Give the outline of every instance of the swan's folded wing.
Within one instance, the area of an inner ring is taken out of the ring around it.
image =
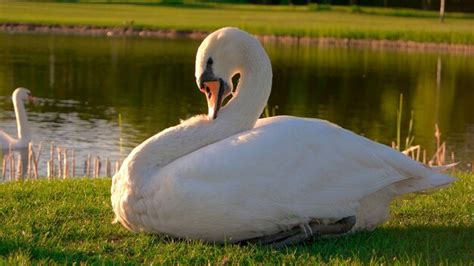
[[[3,150],[5,151],[9,149],[9,146],[15,143],[15,139],[10,136],[6,133],[1,130],[0,131],[0,151]]]
[[[327,122],[319,120],[311,120],[282,117],[263,121],[253,129],[225,139],[180,158],[162,169],[160,173],[162,195],[166,195],[168,206],[161,209],[162,213],[168,208],[171,215],[177,215],[175,208],[179,206],[184,217],[193,217],[194,225],[198,226],[205,221],[217,221],[224,224],[235,222],[237,226],[262,228],[278,220],[281,226],[298,224],[306,219],[319,218],[338,218],[354,215],[359,199],[397,181],[409,178],[403,173],[408,171],[396,167],[418,167],[415,162],[404,162],[407,158],[388,147],[372,142]],[[163,199],[156,192],[154,202],[163,206]],[[253,226],[239,219],[254,220]],[[179,216],[171,219],[180,220]]]

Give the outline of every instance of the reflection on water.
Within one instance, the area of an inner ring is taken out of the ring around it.
[[[199,42],[186,40],[154,40],[122,38],[102,38],[35,35],[12,35],[0,34],[0,128],[11,134],[16,133],[13,109],[10,96],[15,87],[28,87],[40,100],[38,104],[27,108],[34,141],[53,142],[76,150],[78,161],[83,161],[88,153],[116,160],[122,157],[136,145],[157,132],[194,114],[206,112],[206,102],[203,95],[196,88],[194,74],[194,58]],[[420,144],[432,154],[435,148],[434,125],[438,123],[450,150],[455,151],[456,158],[462,161],[465,168],[474,158],[474,71],[474,57],[461,55],[358,49],[273,44],[265,46],[273,62],[274,86],[269,104],[278,107],[277,113],[326,119],[385,144],[390,144],[396,134],[396,112],[400,93],[404,94],[403,136],[407,133],[410,110],[414,110],[414,125],[415,143]],[[124,153],[120,155],[120,141],[121,137]],[[122,117],[121,127],[117,119],[120,113]]]

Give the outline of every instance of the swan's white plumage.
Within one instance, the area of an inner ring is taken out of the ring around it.
[[[14,149],[18,149],[27,147],[31,139],[31,134],[28,127],[27,120],[26,112],[24,106],[24,102],[31,98],[31,94],[29,90],[24,88],[18,88],[12,93],[12,98],[17,122],[17,126],[18,138],[15,138],[0,130],[0,150]]]
[[[452,178],[434,171],[390,148],[367,139],[326,121],[285,116],[256,120],[255,114],[261,111],[268,95],[264,93],[251,95],[249,91],[269,89],[270,83],[264,73],[258,73],[258,62],[252,61],[255,66],[251,75],[238,67],[239,72],[243,72],[236,95],[222,111],[215,121],[209,121],[203,117],[194,118],[158,134],[137,147],[125,161],[120,171],[113,179],[112,192],[112,203],[118,220],[130,230],[160,233],[209,241],[236,241],[271,234],[318,219],[336,219],[355,215],[357,223],[354,230],[371,229],[387,219],[389,202],[396,196],[442,186],[452,182]],[[239,45],[239,41],[251,47],[244,52],[252,52],[254,43],[247,34],[233,28],[225,28],[211,35],[199,49],[197,60],[202,62],[215,49],[219,50],[219,38],[229,36]],[[260,56],[263,49],[249,59]],[[257,81],[252,88],[248,81]],[[211,50],[206,42],[215,45]],[[200,74],[198,61],[196,75]],[[223,73],[234,73],[223,69]],[[261,74],[262,80],[255,79]]]

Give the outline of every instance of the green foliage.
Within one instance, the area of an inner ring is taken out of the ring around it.
[[[269,107],[268,103],[265,107],[263,112],[261,116],[262,118],[266,118],[276,116],[276,111],[278,108],[278,106],[275,106]]]
[[[330,264],[422,264],[426,265],[441,264],[468,264],[474,260],[473,249],[474,219],[472,211],[472,202],[474,174],[457,173],[459,180],[451,187],[429,195],[421,195],[411,200],[397,200],[392,207],[392,218],[382,226],[371,232],[363,232],[335,239],[316,240],[312,243],[280,250],[276,250],[256,245],[245,246],[229,244],[223,245],[205,244],[199,241],[179,241],[160,236],[130,233],[118,224],[111,224],[113,216],[110,204],[110,179],[78,179],[47,181],[16,182],[0,184],[0,264],[95,264],[209,264],[213,265],[226,263],[237,264],[291,264],[304,265],[325,263]]]
[[[308,9],[311,11],[330,11],[331,9],[331,5],[327,4],[320,4],[312,3],[308,5]]]
[[[411,147],[414,141],[413,130],[414,111],[412,109],[411,111],[411,115],[408,126],[408,131],[407,136],[405,140],[405,146],[406,147],[402,148],[401,143],[401,135],[402,125],[401,125],[403,113],[403,94],[400,94],[399,102],[399,106],[397,112],[397,128],[395,148],[400,151],[405,150]]]
[[[396,16],[401,10],[366,8],[362,10],[358,7],[353,8],[333,6],[324,12],[314,12],[306,6],[274,6],[244,5],[192,2],[184,1],[183,4],[132,4],[42,3],[0,3],[0,23],[5,22],[66,25],[86,25],[116,27],[131,26],[137,29],[172,29],[188,31],[211,31],[224,26],[236,26],[256,34],[268,34],[296,36],[372,39],[402,40],[424,42],[437,42],[469,44],[474,44],[474,20],[471,15],[463,14],[447,14],[446,23],[440,24],[436,12],[420,11],[421,16],[411,17]],[[325,9],[325,5],[319,5],[316,9]],[[409,11],[415,15],[419,11]],[[25,10],[34,10],[34,12],[25,12]]]
[[[354,13],[362,13],[362,8],[360,6],[356,5],[353,5],[349,8],[351,8],[351,12]]]

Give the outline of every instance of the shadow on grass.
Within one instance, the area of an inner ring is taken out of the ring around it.
[[[196,251],[204,246],[227,254],[236,253],[232,256],[237,260],[243,256],[252,260],[257,263],[273,261],[284,261],[290,259],[303,259],[312,257],[319,261],[329,263],[333,260],[358,262],[363,263],[385,263],[396,259],[400,262],[435,264],[444,262],[465,264],[473,260],[474,256],[474,244],[472,240],[474,233],[474,227],[415,226],[407,228],[388,227],[377,229],[371,232],[364,232],[333,239],[317,239],[310,243],[288,247],[276,251],[266,246],[250,245],[246,246],[236,245],[223,245],[203,244],[199,241],[180,241],[161,236],[152,236],[147,245],[132,247],[143,251],[142,256],[122,256],[122,260],[139,261],[159,260],[155,251],[164,246],[174,246],[182,251],[183,258],[187,259],[196,255]],[[30,261],[40,261],[55,262],[63,264],[72,262],[105,264],[116,263],[114,257],[126,253],[127,245],[108,243],[109,249],[74,250],[70,248],[61,248],[61,242],[49,247],[28,239],[4,238],[0,240],[0,258],[14,258],[18,254],[26,255]],[[126,233],[125,237],[133,243],[141,236]],[[203,258],[214,257],[204,251],[200,254]],[[101,246],[101,241],[97,241],[96,246]],[[147,258],[145,254],[154,254]],[[104,234],[104,238],[111,237]]]
[[[438,263],[448,260],[450,262],[470,262],[474,257],[474,243],[472,239],[474,236],[474,227],[469,226],[465,227],[461,226],[457,227],[431,226],[414,226],[405,228],[390,227],[380,228],[370,232],[360,232],[355,234],[333,239],[318,239],[308,244],[288,248],[282,252],[292,252],[300,255],[307,254],[314,256],[318,256],[325,262],[330,262],[331,258],[338,257],[342,259],[350,259],[366,263],[377,261],[377,258],[384,257],[387,259],[398,258],[404,261]]]

